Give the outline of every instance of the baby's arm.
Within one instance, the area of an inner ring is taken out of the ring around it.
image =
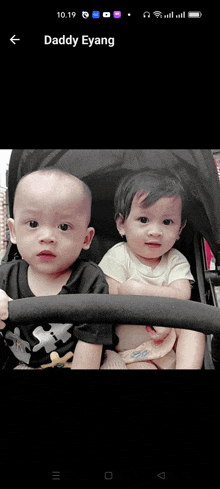
[[[140,282],[132,279],[128,279],[128,280],[118,285],[118,293],[120,294],[141,295],[161,297],[167,297],[176,298],[184,300],[190,299],[191,295],[191,289],[189,280],[185,279],[181,279],[173,281],[170,285],[166,286],[153,285],[145,283]]]
[[[105,276],[105,277],[107,281],[109,288],[109,294],[119,294],[119,288],[120,288],[122,284],[114,279],[106,275]]]
[[[146,284],[130,279],[125,282],[121,283],[110,277],[106,276],[107,281],[109,286],[109,294],[114,294],[137,295],[150,295],[146,293],[146,288],[141,286]],[[163,341],[170,331],[170,328],[160,327],[153,327],[147,326],[147,330],[151,337],[156,343]],[[140,288],[139,286],[140,283]]]
[[[183,279],[177,280],[166,286],[151,285],[149,284],[140,282],[131,278],[126,281],[121,283],[112,278],[105,276],[109,286],[109,294],[134,295],[158,296],[184,299],[188,300],[191,296],[191,290],[189,280]]]
[[[99,369],[100,367],[102,351],[103,345],[87,343],[80,340],[78,340],[74,353],[74,355],[71,369]]]
[[[8,317],[8,302],[12,300],[1,288],[0,291],[0,329],[4,329],[6,325],[5,324],[4,319],[5,321]]]

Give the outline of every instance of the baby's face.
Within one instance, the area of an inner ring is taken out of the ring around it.
[[[88,224],[90,211],[90,202],[86,193],[80,181],[74,177],[70,177],[66,175],[58,173],[40,173],[33,173],[24,178],[16,192],[14,208],[14,220],[10,219],[9,224],[12,242],[17,244],[18,249],[22,257],[31,267],[39,272],[50,274],[58,274],[63,273],[68,270],[78,257],[82,249],[88,249],[94,234],[93,228],[88,228]]]
[[[125,235],[130,249],[143,264],[157,263],[160,261],[160,257],[172,248],[175,242],[179,237],[181,230],[181,199],[179,196],[169,197],[163,197],[153,204],[147,207],[142,207],[141,203],[146,199],[146,194],[140,198],[136,195],[133,200],[128,218],[123,221],[119,218],[117,225],[119,232]]]

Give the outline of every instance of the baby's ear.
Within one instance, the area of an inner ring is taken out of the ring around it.
[[[9,228],[10,234],[10,239],[13,244],[16,244],[16,240],[15,227],[14,219],[10,218],[9,218],[7,222]]]
[[[125,235],[124,224],[125,219],[124,218],[120,213],[116,219],[116,226],[118,231],[122,238]]]
[[[88,226],[87,231],[84,241],[82,249],[88,250],[89,249],[93,238],[95,234],[95,229],[93,227],[89,227]]]
[[[179,230],[178,237],[177,239],[179,239],[180,236],[182,231],[186,225],[187,223],[187,218],[181,226]]]

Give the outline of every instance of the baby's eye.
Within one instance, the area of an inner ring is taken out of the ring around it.
[[[141,223],[147,223],[149,221],[147,217],[140,217],[139,220]]]
[[[28,226],[32,228],[34,228],[38,227],[38,222],[34,220],[32,220],[28,222]]]
[[[67,223],[63,223],[59,225],[59,229],[63,230],[61,231],[66,231],[70,229],[71,229],[70,225],[66,224]]]
[[[170,219],[165,219],[163,222],[164,224],[168,226],[169,225],[173,223],[174,222]]]

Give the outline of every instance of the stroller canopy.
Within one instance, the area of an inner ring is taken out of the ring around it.
[[[93,206],[92,213],[94,226],[103,232],[112,230],[113,235],[115,231],[115,225],[113,220],[114,212],[113,206],[114,194],[120,178],[129,173],[151,169],[168,170],[180,178],[188,194],[190,206],[188,221],[192,223],[193,227],[199,231],[207,241],[215,257],[220,257],[220,186],[217,171],[211,150],[13,150],[11,156],[9,167],[8,190],[10,216],[13,217],[13,206],[15,190],[18,182],[25,174],[43,168],[54,166],[72,174],[85,181],[91,189],[93,197]]]

